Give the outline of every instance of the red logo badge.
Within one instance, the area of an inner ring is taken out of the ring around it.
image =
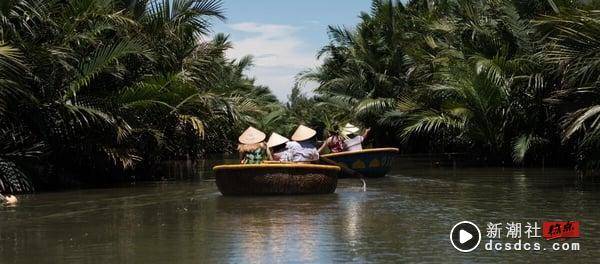
[[[580,237],[580,221],[562,221],[560,222],[544,222],[542,232],[543,230],[543,237],[548,240],[560,238],[576,238]]]

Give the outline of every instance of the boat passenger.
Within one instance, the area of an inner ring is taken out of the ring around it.
[[[321,146],[318,151],[321,154],[326,147],[330,150],[331,153],[338,153],[344,151],[344,139],[345,139],[339,132],[334,130],[330,130],[329,132],[329,136]]]
[[[266,146],[265,142],[266,134],[259,130],[253,127],[250,127],[242,133],[239,138],[238,152],[239,152],[242,165],[243,164],[258,164],[267,159]]]
[[[367,138],[371,128],[365,130],[365,132],[361,135],[356,135],[360,130],[359,128],[349,123],[342,129],[342,135],[347,138],[344,141],[344,151],[359,151],[363,149],[362,142]]]
[[[293,162],[310,162],[319,160],[319,153],[316,147],[316,136],[317,132],[310,128],[303,125],[300,125],[296,130],[292,136],[292,141],[288,142],[287,146],[293,154]]]
[[[293,162],[293,154],[287,146],[290,141],[289,139],[277,133],[272,133],[267,143],[269,159],[273,161],[288,162]]]
[[[13,195],[4,195],[0,194],[0,203],[4,204],[5,205],[13,205],[17,203],[18,201],[18,199]]]

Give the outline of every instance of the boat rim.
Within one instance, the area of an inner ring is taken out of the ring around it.
[[[333,153],[322,155],[320,156],[327,158],[334,157],[347,156],[357,154],[371,153],[378,152],[389,152],[398,153],[400,149],[396,148],[376,148],[372,149],[365,149],[357,151],[349,151],[345,152]]]
[[[327,165],[309,164],[294,164],[287,163],[283,164],[248,164],[226,165],[220,165],[213,167],[213,171],[224,170],[233,170],[256,169],[268,169],[272,168],[295,169],[311,169],[324,170],[341,171],[341,168],[338,166]]]

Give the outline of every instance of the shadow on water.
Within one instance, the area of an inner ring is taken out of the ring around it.
[[[368,180],[368,192],[362,192],[360,180],[341,179],[335,194],[309,196],[222,197],[216,188],[214,181],[206,178],[214,161],[208,161],[201,180],[147,183],[112,188],[79,190],[25,196],[17,207],[0,208],[0,263],[106,263],[291,262],[480,262],[503,261],[519,262],[562,261],[595,262],[599,256],[600,238],[600,193],[596,191],[580,191],[574,184],[575,173],[567,169],[518,169],[483,167],[441,167],[421,159],[401,159],[387,178]],[[450,245],[448,234],[453,224],[466,220],[474,221],[484,230],[487,222],[577,220],[582,222],[581,252],[487,252],[481,248],[469,254],[460,254]]]

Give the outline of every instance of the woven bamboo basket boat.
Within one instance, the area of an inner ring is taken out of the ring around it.
[[[227,196],[240,195],[286,195],[309,194],[324,194],[333,193],[337,186],[337,180],[341,169],[337,166],[318,165],[308,164],[254,164],[250,165],[223,165],[214,167],[216,183],[219,190],[222,194]]]
[[[322,155],[322,157],[332,160],[338,163],[342,164],[351,169],[358,172],[364,176],[371,178],[384,177],[391,169],[393,162],[399,151],[397,148],[380,148],[376,149],[367,149],[359,151],[344,152]],[[341,177],[346,177],[349,175],[341,175]]]
[[[298,164],[293,162],[276,161],[264,161],[262,162],[263,166],[265,164],[269,165],[270,164]]]

